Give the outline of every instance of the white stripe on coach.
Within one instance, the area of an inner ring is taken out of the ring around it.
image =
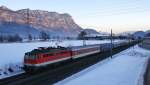
[[[63,58],[55,60],[42,63],[38,64],[26,64],[24,65],[31,66],[43,66],[47,65],[61,61],[70,59],[72,57],[65,57],[67,58]]]
[[[86,53],[81,54],[73,56],[72,57],[73,59],[83,57],[88,55],[93,54],[100,52],[100,50],[95,50],[97,51],[94,51]]]

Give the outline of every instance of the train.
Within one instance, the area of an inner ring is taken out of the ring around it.
[[[57,64],[61,62],[72,60],[76,60],[83,57],[87,57],[86,56],[98,53],[109,50],[112,48],[114,48],[128,44],[130,42],[116,42],[112,44],[110,43],[99,44],[91,45],[78,46],[66,47],[59,46],[55,47],[40,47],[29,52],[26,52],[24,56],[24,68],[26,72],[33,72],[37,71],[42,68],[45,67],[52,65]]]

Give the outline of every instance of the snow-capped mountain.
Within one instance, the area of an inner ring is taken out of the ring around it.
[[[25,36],[30,33],[31,34],[35,36],[39,34],[40,31],[45,31],[51,35],[66,36],[76,36],[82,29],[81,27],[76,24],[70,15],[66,13],[62,14],[60,14],[56,12],[51,12],[40,10],[20,9],[22,10],[20,10],[14,11],[4,6],[1,6],[0,9],[0,33],[3,34],[16,34],[16,33],[22,36]]]

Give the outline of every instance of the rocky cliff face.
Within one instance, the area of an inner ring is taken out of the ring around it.
[[[45,31],[50,34],[53,35],[76,36],[82,29],[81,27],[76,24],[70,15],[65,13],[66,14],[60,14],[56,12],[51,12],[40,10],[35,10],[23,9],[15,11],[11,10],[6,7],[2,6],[1,8],[0,6],[0,26],[1,34],[4,29],[6,34],[10,29],[12,34],[13,33],[12,31],[15,27],[15,31],[17,31],[17,29],[21,30],[22,28],[24,29],[23,31],[27,30],[30,31],[34,29],[35,30],[38,32],[39,31]],[[11,27],[8,26],[10,24]],[[7,26],[4,25],[6,25],[7,22]],[[7,32],[6,30],[7,28]]]

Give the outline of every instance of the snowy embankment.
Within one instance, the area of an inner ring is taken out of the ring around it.
[[[9,76],[24,72],[21,68],[23,64],[24,53],[27,52],[28,52],[36,48],[41,47],[55,46],[57,45],[69,47],[67,46],[79,46],[83,45],[83,44],[82,40],[69,40],[71,41],[67,40],[63,41],[58,40],[60,41],[55,41],[43,42],[39,42],[23,43],[4,43],[0,44],[0,49],[1,47],[0,52],[0,79],[5,77],[9,77]],[[108,43],[111,41],[109,40],[89,40],[85,42],[87,43],[85,44],[93,44]],[[121,40],[117,40],[114,42],[121,42]]]
[[[112,59],[110,58],[100,62],[88,68],[61,81],[60,81],[54,85],[143,85],[143,75],[145,71],[148,59],[150,56],[150,51],[143,49],[137,46],[133,47],[135,48],[132,47],[122,52],[115,55],[114,55]]]

